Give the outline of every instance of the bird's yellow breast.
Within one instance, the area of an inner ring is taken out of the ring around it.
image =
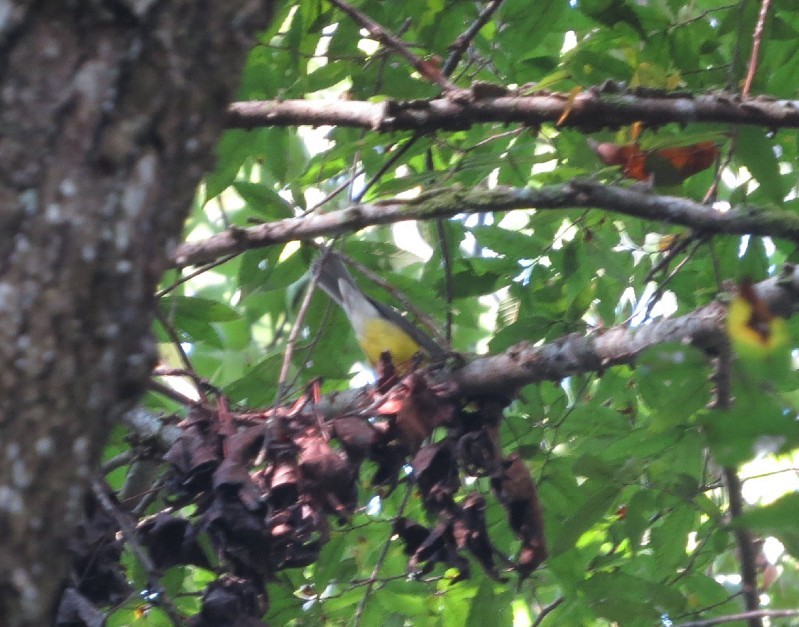
[[[382,318],[372,318],[365,323],[360,330],[361,332],[357,339],[363,351],[372,365],[376,365],[379,361],[381,353],[388,351],[391,355],[392,360],[395,365],[400,366],[408,362],[420,349],[419,345],[407,334],[392,322]]]

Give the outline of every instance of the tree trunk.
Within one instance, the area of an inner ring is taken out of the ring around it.
[[[274,0],[22,0],[0,4],[0,290],[0,622],[10,627],[49,624],[68,564],[67,542],[81,514],[83,497],[109,429],[143,392],[155,355],[150,329],[154,303],[153,293],[171,247],[175,245],[198,180],[207,169],[254,32],[269,23]]]

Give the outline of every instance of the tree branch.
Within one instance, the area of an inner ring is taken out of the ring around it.
[[[794,617],[799,616],[799,609],[788,609],[786,610],[764,610],[750,611],[736,614],[720,616],[709,619],[681,623],[675,627],[709,627],[737,621],[766,618],[771,618]]]
[[[334,6],[340,9],[358,24],[365,29],[379,42],[392,49],[405,59],[415,69],[427,79],[438,84],[445,92],[457,89],[440,70],[411,52],[408,46],[371,18],[342,0],[327,0]]]
[[[457,66],[469,46],[481,29],[485,26],[504,0],[491,0],[481,12],[478,17],[468,28],[465,32],[460,35],[450,47],[451,53],[442,67],[442,71],[446,76],[450,76]]]
[[[770,0],[761,0],[761,7],[753,35],[753,45],[747,74],[742,92],[742,97],[746,100],[748,97],[757,71],[760,48],[762,43],[764,26],[768,12]]]
[[[756,555],[752,535],[748,529],[738,527],[733,529],[738,550],[742,583],[742,590],[746,611],[753,612],[760,608],[757,577]],[[723,411],[731,408],[733,402],[731,380],[731,366],[732,356],[729,343],[725,342],[717,360],[715,380],[716,395],[715,408]],[[733,523],[743,515],[744,503],[740,478],[735,467],[727,466],[723,468],[724,481],[728,497],[730,522]],[[753,616],[748,618],[748,627],[762,627],[762,621],[760,617]]]
[[[453,373],[450,380],[453,394],[479,395],[511,392],[525,385],[546,381],[559,381],[565,377],[592,372],[600,372],[614,365],[631,364],[641,352],[655,345],[666,342],[680,342],[695,346],[711,354],[717,354],[722,351],[728,340],[725,328],[726,306],[717,300],[686,315],[656,320],[648,324],[633,328],[621,326],[585,335],[576,333],[536,347],[522,342],[502,353],[478,358]],[[799,267],[786,266],[783,272],[754,286],[758,298],[764,301],[774,314],[787,318],[799,309]],[[371,400],[361,388],[331,394],[324,398],[319,408],[324,415],[329,416],[340,414]]]
[[[674,123],[684,124],[700,122],[764,126],[770,128],[799,128],[799,101],[758,97],[741,101],[738,97],[724,93],[700,95],[640,95],[635,92],[608,93],[599,88],[588,89],[571,100],[569,94],[549,92],[525,96],[513,93],[494,98],[503,87],[494,85],[485,98],[481,84],[469,89],[460,90],[437,99],[404,101],[388,100],[377,103],[361,101],[314,101],[310,100],[252,101],[237,102],[230,105],[227,123],[229,128],[250,129],[263,126],[330,125],[362,128],[380,132],[411,130],[425,132],[466,129],[476,124],[493,122],[525,124],[531,126],[559,122],[559,126],[595,130],[606,127],[617,128],[640,120],[652,126]]]
[[[182,267],[210,262],[224,255],[269,245],[357,231],[368,226],[393,223],[406,220],[444,218],[460,214],[506,211],[517,209],[538,209],[597,208],[645,219],[689,227],[701,233],[769,236],[799,241],[799,218],[796,214],[778,210],[758,210],[752,207],[734,207],[722,213],[708,206],[684,198],[656,195],[632,189],[579,180],[538,189],[502,187],[492,189],[455,187],[429,191],[412,200],[396,199],[373,204],[357,204],[339,211],[282,220],[247,228],[232,228],[201,241],[185,243],[177,247],[172,259],[173,266]]]
[[[92,490],[102,509],[115,520],[119,527],[124,540],[131,551],[140,563],[148,578],[148,588],[153,603],[161,608],[167,615],[175,627],[180,627],[184,622],[173,601],[167,594],[162,585],[156,568],[147,551],[139,542],[136,535],[135,524],[129,517],[127,513],[121,510],[113,501],[108,493],[109,487],[102,481],[96,478],[92,483]]]
[[[742,592],[746,608],[749,614],[756,612],[760,605],[757,578],[756,555],[752,535],[748,529],[742,528],[733,528],[739,555],[741,575]],[[735,467],[725,467],[723,471],[729,503],[729,511],[730,521],[734,522],[743,515],[743,498],[740,478]],[[749,627],[763,627],[761,617],[755,615],[747,617]]]

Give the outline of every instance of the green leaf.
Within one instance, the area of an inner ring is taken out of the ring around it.
[[[513,623],[513,613],[511,605],[512,593],[509,589],[497,595],[494,591],[494,583],[485,576],[481,582],[477,593],[472,600],[467,621],[464,627],[482,627],[486,625],[491,625],[497,627],[510,627]]]
[[[651,543],[655,556],[655,569],[651,574],[658,579],[665,579],[679,567],[686,559],[686,549],[690,533],[694,527],[696,514],[692,506],[685,503],[679,503],[674,505],[673,509],[665,515],[661,523],[651,528]]]
[[[715,410],[704,413],[701,420],[705,434],[717,462],[726,465],[735,466],[759,454],[780,452],[796,447],[799,442],[799,426],[794,417],[796,412],[787,405],[782,403],[777,395],[768,392],[760,381],[751,381],[743,377],[735,377],[733,388],[733,402],[730,410]]]
[[[636,376],[637,385],[643,399],[652,410],[652,423],[654,428],[661,431],[678,424],[687,424],[695,413],[706,406],[710,399],[710,389],[704,373],[708,370],[706,356],[696,348],[682,344],[661,344],[644,351],[637,361]]]
[[[769,198],[778,205],[782,205],[785,195],[779,169],[779,164],[772,145],[766,138],[763,130],[755,127],[744,126],[738,129],[737,156],[740,161],[753,175]]]
[[[588,480],[580,487],[577,506],[568,516],[559,521],[557,525],[547,525],[548,533],[549,554],[553,557],[572,547],[578,539],[606,514],[612,505],[615,497],[621,488],[613,483],[596,480]]]
[[[275,384],[282,365],[283,354],[275,354],[267,357],[249,369],[245,376],[232,383],[225,388],[225,393],[233,400],[237,402],[245,402],[254,407],[266,405],[274,400],[276,393]]]
[[[225,322],[239,319],[239,315],[236,310],[221,302],[205,298],[184,296],[168,296],[161,300],[162,309],[167,317],[171,314],[188,319],[205,322]]]
[[[293,214],[291,204],[267,185],[262,183],[258,184],[247,181],[237,181],[233,183],[233,187],[245,201],[250,209],[257,214],[267,220],[274,220],[292,217]]]
[[[265,131],[246,131],[233,129],[226,131],[221,138],[216,151],[217,158],[215,170],[206,177],[205,184],[206,188],[205,198],[206,202],[220,194],[225,189],[233,183],[245,161],[257,152],[257,147],[262,146],[265,136]]]
[[[685,606],[685,600],[679,592],[663,584],[619,572],[611,573],[599,572],[589,578],[579,586],[580,591],[587,596],[590,601],[592,609],[600,616],[627,624],[640,624],[646,621],[651,624],[665,614],[674,614],[680,612]]]
[[[761,535],[771,535],[777,537],[783,544],[788,552],[795,558],[799,558],[799,527],[796,526],[799,519],[799,493],[793,492],[783,496],[771,504],[746,512],[734,522],[734,526],[739,526],[747,528]]]

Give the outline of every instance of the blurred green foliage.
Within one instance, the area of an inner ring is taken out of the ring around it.
[[[475,564],[472,578],[452,585],[441,565],[421,581],[405,580],[406,557],[390,530],[403,490],[382,497],[364,482],[360,502],[378,504],[333,533],[318,565],[284,573],[268,586],[272,625],[343,625],[351,622],[385,542],[392,543],[361,619],[363,625],[525,625],[552,603],[545,625],[654,625],[739,612],[738,564],[717,463],[737,465],[775,455],[790,463],[799,437],[796,420],[797,384],[735,372],[734,407],[729,412],[711,409],[713,362],[687,345],[662,345],[645,352],[634,365],[524,388],[507,412],[501,428],[503,450],[521,454],[538,482],[551,558],[522,586],[488,580]],[[418,224],[418,241],[390,227],[370,228],[340,239],[343,251],[384,278],[442,326],[450,309],[454,350],[499,352],[519,341],[550,342],[567,333],[623,324],[644,325],[661,314],[681,315],[712,301],[726,279],[762,280],[798,256],[794,243],[724,235],[700,242],[659,271],[671,235],[686,235],[683,228],[590,210],[531,211],[453,219],[442,225]],[[618,173],[601,165],[579,131],[483,124],[458,132],[380,134],[345,128],[319,130],[280,128],[226,132],[185,230],[195,240],[227,228],[297,215],[343,184],[346,189],[324,205],[323,211],[346,207],[355,194],[369,202],[428,186],[505,184],[538,186],[583,175],[616,182]],[[758,3],[604,0],[507,0],[477,35],[452,77],[462,87],[478,80],[507,85],[537,84],[562,93],[615,79],[637,86],[701,91],[740,88],[750,55]],[[315,249],[291,244],[248,251],[171,290],[160,299],[161,313],[175,331],[196,372],[241,405],[257,407],[273,403],[286,342],[297,316]],[[242,81],[239,99],[305,98],[404,99],[433,97],[439,92],[392,51],[365,36],[346,16],[322,0],[285,2],[277,19],[252,50]],[[718,180],[717,199],[739,204],[776,205],[796,211],[797,131],[704,125],[687,129],[697,133],[724,132],[725,174]],[[354,6],[400,37],[420,57],[448,58],[452,45],[487,4],[470,0],[361,0]],[[295,347],[290,376],[295,392],[314,377],[324,377],[325,390],[345,388],[361,355],[343,315],[320,293],[313,297]],[[773,1],[752,93],[794,98],[799,88],[799,14],[791,0]],[[798,499],[791,493],[770,506],[754,509],[739,523],[785,544],[776,581],[767,589],[769,608],[799,607]],[[489,534],[507,556],[517,550],[498,504],[488,507]],[[168,581],[178,595],[203,589],[209,573],[186,567]],[[690,178],[676,193],[702,200],[715,177],[712,169]],[[130,607],[114,613],[109,624],[164,624],[162,617],[128,619]],[[644,132],[665,145],[688,132],[674,125]],[[453,301],[446,302],[440,233],[446,237]],[[599,141],[629,141],[629,129],[594,133]],[[668,294],[665,309],[646,310],[657,286]],[[153,394],[147,402],[156,409],[181,411],[174,402]],[[403,146],[408,148],[367,190],[363,188]],[[424,519],[419,499],[410,499],[404,515]],[[774,482],[796,487],[796,471],[774,475]],[[361,284],[377,298],[391,302],[391,296],[365,281]],[[478,479],[472,488],[488,493],[486,480]],[[172,270],[162,284],[170,287],[179,276]],[[159,338],[166,348],[172,339],[159,327]]]

